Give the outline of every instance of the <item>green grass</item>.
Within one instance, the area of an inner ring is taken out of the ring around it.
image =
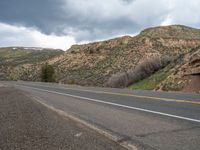
[[[156,88],[158,84],[162,82],[163,80],[167,78],[168,74],[166,70],[164,69],[161,70],[155,73],[149,77],[138,82],[134,84],[129,87],[131,89],[137,89],[148,90],[152,90]]]

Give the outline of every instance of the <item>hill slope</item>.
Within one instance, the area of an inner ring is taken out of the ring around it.
[[[75,84],[87,86],[104,86],[107,81],[113,74],[126,71],[136,66],[141,62],[146,59],[152,57],[168,56],[175,59],[175,60],[180,59],[180,56],[184,56],[185,53],[190,53],[192,49],[200,45],[200,30],[184,26],[178,25],[173,25],[169,26],[150,28],[145,30],[135,37],[127,36],[122,37],[105,41],[91,43],[89,44],[77,45],[73,45],[70,49],[63,53],[59,51],[54,55],[50,55],[50,57],[44,57],[40,53],[39,55],[35,54],[23,54],[20,59],[12,59],[5,57],[0,59],[4,61],[1,64],[1,70],[5,70],[5,65],[7,70],[5,74],[10,77],[8,79],[24,80],[41,81],[38,75],[40,70],[37,68],[41,68],[41,64],[47,61],[55,68],[57,81],[62,83]],[[165,69],[167,73],[166,77],[159,81],[156,85],[161,82],[164,84],[160,85],[160,89],[166,89],[168,82],[165,78],[173,71],[168,71],[173,69],[178,64],[178,60],[171,68]],[[15,67],[7,67],[6,62],[18,62],[11,65],[20,64]],[[36,56],[31,59],[21,59],[24,58],[31,58],[28,56]],[[15,55],[17,56],[17,52]]]
[[[50,59],[63,53],[63,51],[59,50],[47,49],[39,48],[35,48],[15,47],[6,47],[4,48],[0,48],[0,79],[3,80],[10,79],[12,80],[25,79],[33,80],[38,77],[33,77],[38,73],[37,71],[41,63]]]
[[[135,66],[140,62],[148,57],[166,55],[176,58],[181,54],[188,52],[193,48],[200,44],[200,30],[187,27],[183,26],[168,26],[164,27],[159,27],[147,29],[143,31],[138,35],[134,37],[127,36],[106,41],[82,45],[74,45],[60,57],[54,59],[50,61],[57,69],[57,74],[59,82],[68,83],[72,83],[81,85],[98,86],[103,86],[110,76],[118,72],[125,71]]]

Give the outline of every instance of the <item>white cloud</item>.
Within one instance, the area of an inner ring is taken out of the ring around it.
[[[200,1],[198,0],[174,0],[173,3],[171,10],[169,13],[173,22],[173,23],[186,25],[196,27],[200,27],[200,11],[199,7],[200,5]]]
[[[116,34],[115,30],[118,30],[120,33],[118,24],[123,24],[126,28],[126,24],[129,23],[129,26],[133,26],[132,33],[135,32],[134,27],[140,30],[149,27],[154,26],[176,24],[181,24],[190,26],[195,27],[200,27],[200,10],[199,8],[200,4],[200,0],[62,0],[66,2],[66,5],[63,5],[63,9],[68,11],[66,13],[70,12],[70,15],[74,18],[81,18],[81,24],[85,25],[90,27],[88,32],[94,34],[93,30],[97,28],[101,29],[102,33],[99,36],[102,34],[113,32]],[[127,30],[124,28],[124,32],[131,32],[131,30]],[[123,22],[125,18],[129,22]],[[113,24],[109,27],[108,24]],[[77,27],[81,26],[79,23]],[[77,33],[76,37],[80,35]],[[87,33],[85,37],[87,38]],[[82,38],[83,37],[81,33]]]
[[[81,42],[87,40],[92,41],[102,39],[106,39],[117,36],[122,35],[127,35],[134,34],[139,32],[145,28],[158,25],[167,17],[170,8],[167,4],[168,0],[153,0],[155,1],[149,0],[63,0],[67,4],[62,6],[62,10],[66,12],[66,16],[68,15],[71,20],[65,21],[69,23],[69,27],[68,25],[67,30],[62,30],[66,33],[75,37],[77,41]],[[70,25],[71,22],[74,25]]]
[[[123,35],[133,35],[148,27],[163,25],[180,24],[193,27],[200,28],[200,0],[58,0],[49,2],[47,7],[42,7],[39,9],[41,5],[40,3],[44,3],[49,0],[37,1],[32,1],[33,6],[27,8],[32,10],[27,13],[27,9],[22,9],[27,7],[27,0],[20,0],[22,3],[15,2],[15,5],[8,2],[7,8],[4,9],[3,5],[0,5],[0,14],[4,14],[0,18],[6,22],[18,23],[25,24],[30,27],[35,27],[33,28],[27,28],[22,26],[10,25],[4,23],[0,23],[0,46],[10,46],[14,45],[48,47],[67,49],[74,43],[85,43],[89,41],[93,41],[112,38]],[[22,13],[17,14],[12,13],[12,10],[18,10]],[[33,18],[29,19],[31,15]],[[16,18],[11,20],[10,18]],[[58,34],[63,36],[57,36]],[[37,13],[34,11],[37,10]]]
[[[173,18],[169,15],[163,20],[165,21],[161,22],[160,26],[161,24],[161,26],[165,26],[173,24],[172,19]]]
[[[0,45],[1,47],[6,46],[17,46],[36,47],[57,48],[59,48],[64,50],[68,49],[71,45],[76,43],[73,37],[67,36],[58,36],[53,34],[49,35],[44,34],[40,32],[34,28],[28,28],[21,26],[16,26],[3,23],[0,23],[0,38],[1,36]]]
[[[153,19],[158,21],[160,16],[161,17],[166,14],[169,10],[169,0],[153,0],[155,1],[149,0],[65,0],[67,6],[63,6],[63,8],[67,13],[69,12],[75,16],[79,16],[81,17],[83,22],[87,21],[91,23],[95,22],[110,21],[123,17],[134,22],[141,24],[141,25],[145,23],[152,22],[151,18],[156,17],[158,17]]]

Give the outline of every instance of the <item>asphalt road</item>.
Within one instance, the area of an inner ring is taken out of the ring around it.
[[[0,87],[0,150],[127,150],[116,142],[89,128],[83,124],[58,113],[41,104],[36,100],[30,97],[23,92],[14,88],[6,87]]]
[[[184,150],[200,150],[200,95],[196,94],[178,93],[155,92],[149,91],[133,91],[126,89],[89,88],[84,87],[64,85],[39,83],[21,82],[6,82],[6,84],[12,85],[19,89],[23,90],[30,94],[30,95],[38,98],[38,100],[50,106],[86,121],[91,124],[93,124],[104,130],[122,137],[121,141],[126,141],[131,143],[139,149],[150,149],[175,150],[179,149]]]

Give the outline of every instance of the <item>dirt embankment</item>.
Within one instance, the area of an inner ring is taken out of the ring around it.
[[[50,110],[44,106],[26,96],[18,90],[12,88],[4,87],[0,87],[0,150],[59,150],[107,150],[105,149],[114,150],[123,150],[124,148],[112,141],[79,123],[59,115],[57,113]]]

